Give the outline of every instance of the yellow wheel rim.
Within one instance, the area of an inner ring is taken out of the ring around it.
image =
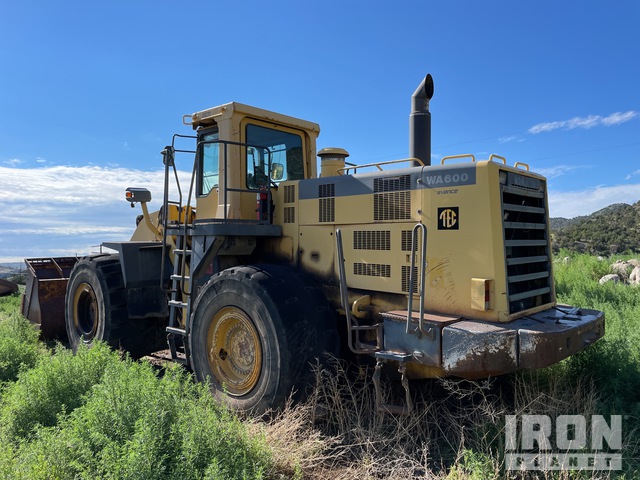
[[[79,336],[87,340],[94,337],[98,326],[98,306],[95,293],[92,287],[87,282],[82,282],[77,287],[74,294],[73,311],[73,316],[74,326]]]
[[[254,388],[258,381],[262,364],[262,354],[261,345],[258,333],[253,323],[244,311],[235,307],[225,307],[218,311],[213,317],[207,333],[207,356],[210,367],[217,382],[223,386],[228,394],[235,396],[240,396],[248,393]]]

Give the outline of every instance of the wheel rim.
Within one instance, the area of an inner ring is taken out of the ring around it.
[[[88,283],[82,282],[76,289],[74,295],[74,305],[73,316],[74,326],[79,336],[85,341],[91,340],[95,335],[98,325],[98,304],[94,290]]]
[[[254,388],[259,379],[262,363],[262,350],[259,335],[253,323],[244,311],[235,307],[225,307],[218,311],[213,317],[207,333],[207,356],[210,368],[217,382],[225,388],[225,392],[230,395],[239,396],[246,394]]]

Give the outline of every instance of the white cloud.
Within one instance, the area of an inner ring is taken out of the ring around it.
[[[12,158],[14,159],[10,159],[3,162],[6,164],[12,166],[16,166],[23,163],[23,161],[17,158]]]
[[[630,180],[633,176],[640,175],[640,169],[638,170],[637,170],[628,174],[625,176],[625,180]]]
[[[603,117],[598,115],[590,115],[586,117],[575,117],[568,120],[540,123],[528,129],[528,133],[535,134],[553,131],[558,129],[569,130],[578,128],[587,129],[602,125],[605,126],[613,126],[621,124],[631,120],[638,116],[638,112],[634,111],[618,112]]]
[[[55,167],[21,168],[0,167],[0,209],[4,226],[0,230],[0,262],[14,261],[8,259],[48,256],[61,256],[92,253],[102,241],[115,241],[128,240],[135,229],[135,217],[141,213],[141,208],[130,208],[124,197],[125,188],[135,186],[151,190],[154,199],[149,206],[150,211],[158,209],[162,201],[164,172],[160,170],[151,172],[122,168],[109,168],[93,166],[74,167],[54,166]],[[190,172],[179,172],[183,193],[188,191]],[[177,194],[172,193],[170,198],[177,199]]]
[[[7,230],[4,233],[12,235],[35,235],[56,236],[81,235],[98,234],[107,234],[130,235],[133,230],[129,227],[117,227],[94,225],[64,225],[64,226],[37,228],[19,228]]]
[[[626,112],[618,112],[611,114],[607,116],[602,119],[602,123],[606,126],[612,126],[627,122],[638,116],[638,112],[634,111],[630,111]]]
[[[553,179],[561,176],[567,173],[572,171],[583,167],[575,165],[558,165],[553,167],[545,168],[537,168],[535,173],[542,175],[548,179]]]
[[[499,136],[498,141],[501,144],[503,144],[515,141],[519,141],[519,137],[515,135],[510,135],[506,136],[500,137]]]
[[[46,163],[47,161],[47,160],[41,157],[37,157],[36,160],[36,162],[42,164],[42,163]]]
[[[549,212],[551,217],[560,217],[571,218],[583,215],[587,215],[615,203],[623,203],[632,204],[640,200],[640,184],[629,184],[631,185],[601,186],[579,191],[565,192],[549,191]]]

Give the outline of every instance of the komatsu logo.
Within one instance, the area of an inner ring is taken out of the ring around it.
[[[465,183],[469,181],[469,175],[466,173],[459,174],[432,175],[425,176],[425,182],[428,186],[443,185],[457,184],[461,183]]]

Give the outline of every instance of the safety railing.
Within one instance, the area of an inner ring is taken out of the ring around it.
[[[377,168],[379,172],[383,170],[382,166],[407,162],[411,162],[414,164],[418,164],[418,166],[423,166],[425,165],[423,161],[417,158],[408,158],[404,159],[401,159],[360,165],[351,165],[338,169],[338,173],[341,175],[345,175],[349,174],[349,171],[353,170],[353,173],[357,173],[357,169],[372,168]]]

